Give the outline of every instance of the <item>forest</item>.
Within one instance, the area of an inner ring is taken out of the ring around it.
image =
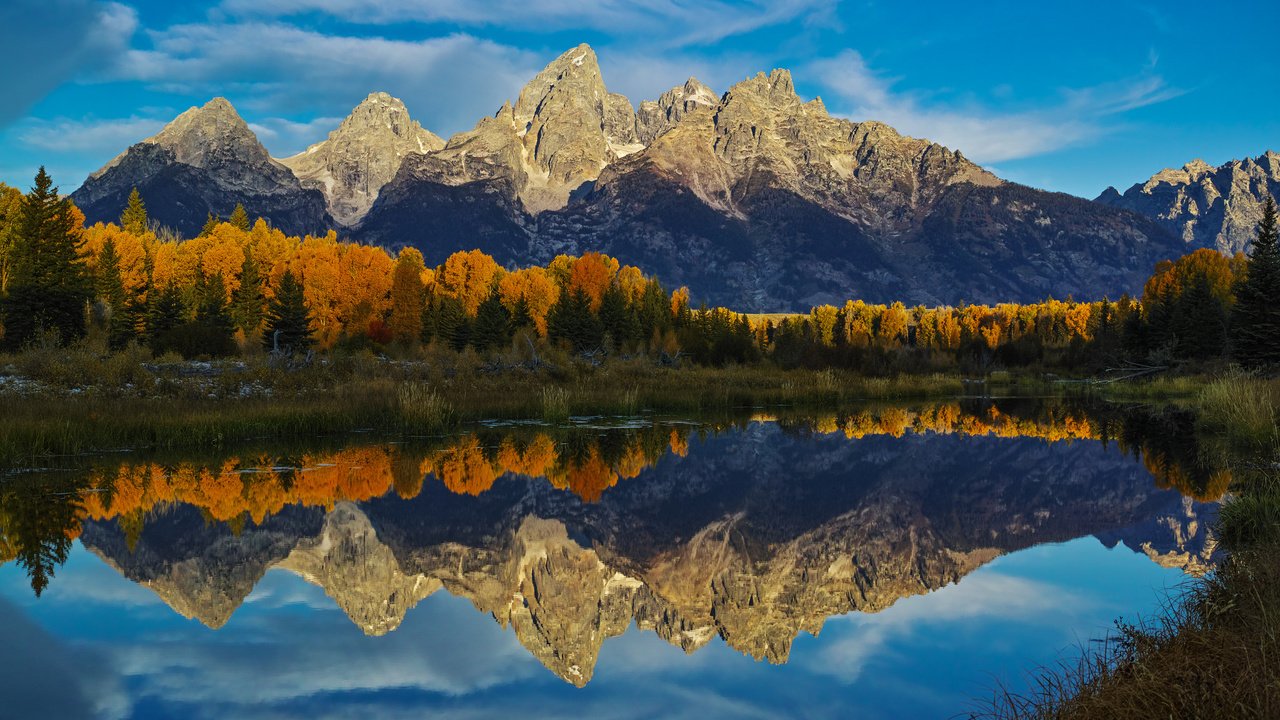
[[[1138,372],[1225,358],[1251,368],[1280,361],[1280,316],[1271,301],[1280,295],[1280,264],[1274,203],[1269,205],[1251,254],[1227,257],[1205,248],[1158,264],[1138,297],[1081,301],[1049,298],[1039,303],[931,307],[871,304],[855,299],[803,313],[749,316],[726,308],[695,306],[687,288],[669,289],[641,270],[599,253],[557,257],[546,267],[504,268],[479,250],[454,252],[441,266],[427,268],[419,251],[407,246],[393,256],[383,248],[343,241],[335,233],[290,237],[240,207],[227,219],[210,216],[199,236],[187,240],[148,221],[144,199],[134,190],[117,223],[84,226],[84,217],[41,170],[28,194],[0,185],[0,348],[15,352],[35,344],[91,343],[105,350],[144,347],[154,357],[307,356],[330,351],[367,351],[398,359],[419,359],[426,347],[489,357],[513,347],[553,348],[598,362],[608,357],[645,357],[666,365],[689,363],[714,366],[767,362],[785,368],[840,368],[871,374],[948,371],[981,372],[997,368],[1047,368],[1084,374],[1127,369]]]

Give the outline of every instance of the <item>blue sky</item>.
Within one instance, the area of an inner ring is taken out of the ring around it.
[[[1215,164],[1280,148],[1280,49],[1275,41],[1280,5],[1272,0],[1208,4],[1177,2],[872,2],[849,0],[710,0],[596,0],[222,0],[218,2],[63,0],[6,0],[0,7],[0,64],[7,69],[0,105],[0,181],[26,188],[37,166],[45,163],[66,192],[78,186],[84,177],[188,107],[222,94],[233,102],[274,156],[286,156],[320,140],[369,92],[381,89],[402,98],[415,118],[443,137],[468,128],[509,98],[551,58],[582,41],[596,48],[608,86],[639,102],[695,75],[719,91],[758,71],[789,67],[803,97],[821,96],[834,115],[884,121],[904,132],[953,146],[1008,179],[1092,198],[1109,184],[1123,188],[1160,170],[1199,157]]]

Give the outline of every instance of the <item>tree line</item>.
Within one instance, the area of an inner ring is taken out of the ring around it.
[[[508,270],[479,250],[456,252],[435,268],[426,267],[420,252],[407,246],[393,257],[382,248],[341,241],[335,235],[290,237],[238,207],[227,220],[210,216],[198,238],[179,239],[148,223],[144,199],[134,190],[118,222],[84,227],[84,215],[54,187],[43,167],[28,194],[0,185],[0,347],[14,351],[34,342],[70,343],[93,331],[113,350],[139,344],[157,355],[173,352],[188,358],[228,356],[256,347],[283,354],[338,348],[407,351],[426,345],[491,354],[519,342],[547,342],[579,352],[681,357],[703,364],[748,363],[767,359],[784,366],[847,367],[869,372],[922,369],[1048,366],[1094,371],[1125,364],[1155,366],[1228,357],[1250,367],[1280,362],[1280,255],[1275,204],[1269,200],[1250,255],[1228,257],[1207,249],[1158,264],[1139,298],[929,307],[855,301],[815,307],[807,314],[750,316],[722,308],[692,307],[685,287],[670,292],[656,279],[601,253],[557,257],[547,265]]]

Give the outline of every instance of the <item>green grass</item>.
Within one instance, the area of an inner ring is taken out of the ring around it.
[[[1280,386],[1274,381],[1266,381],[1237,372],[1233,372],[1214,379],[1203,385],[1197,396],[1200,423],[1210,432],[1221,434],[1234,446],[1246,452],[1273,450],[1277,444],[1276,408],[1280,399]]]

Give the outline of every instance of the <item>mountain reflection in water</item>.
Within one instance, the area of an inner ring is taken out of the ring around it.
[[[817,634],[828,618],[853,612],[873,613],[958,581],[1001,554],[1092,535],[1110,547],[1120,543],[1164,566],[1203,573],[1215,552],[1208,520],[1230,476],[1197,465],[1184,420],[1055,403],[974,402],[908,407],[885,406],[820,418],[754,417],[714,423],[589,419],[559,428],[494,423],[457,436],[409,443],[371,442],[274,454],[253,448],[218,458],[98,459],[81,471],[13,474],[0,491],[0,561],[20,563],[38,594],[52,581],[75,540],[124,577],[151,590],[176,612],[216,629],[225,626],[272,567],[287,570],[322,588],[367,636],[394,631],[419,602],[442,589],[511,628],[523,647],[557,676],[580,688],[592,679],[603,642],[633,626],[692,653],[715,639],[752,658],[785,664],[798,634]]]

